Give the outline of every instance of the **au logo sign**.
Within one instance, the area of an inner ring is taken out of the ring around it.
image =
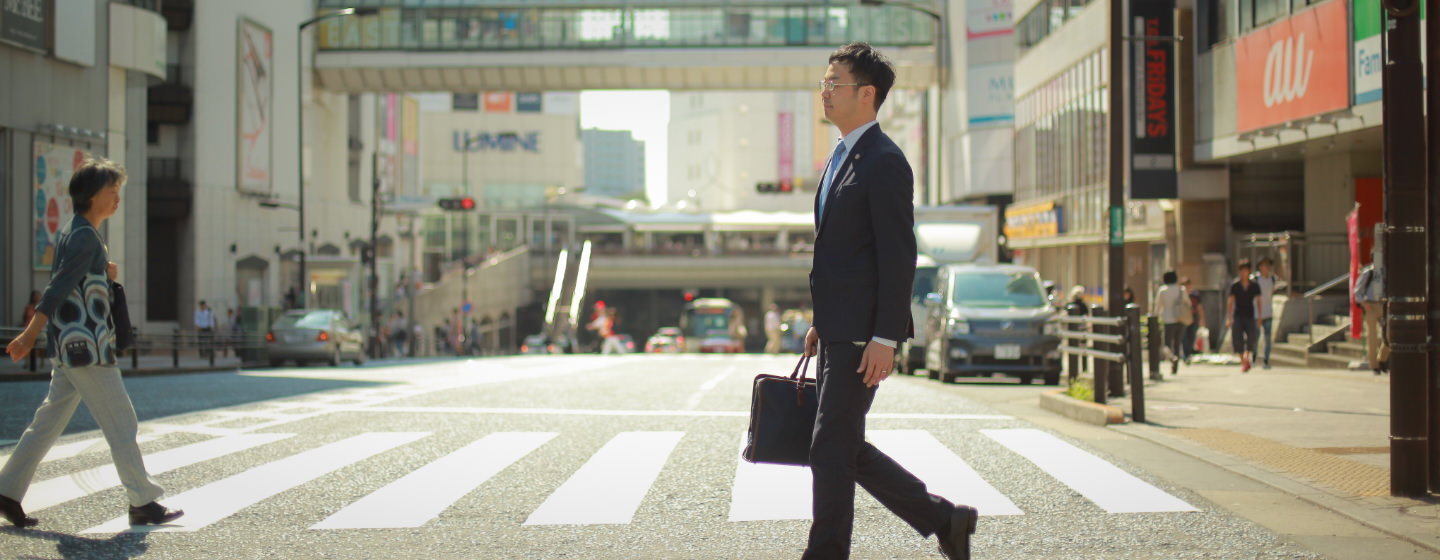
[[[1344,108],[1349,104],[1349,56],[1347,2],[1330,1],[1258,30],[1240,39],[1236,46],[1237,130],[1242,133]]]

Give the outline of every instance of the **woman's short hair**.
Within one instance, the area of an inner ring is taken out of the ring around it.
[[[1174,271],[1166,271],[1163,275],[1162,279],[1164,284],[1173,284],[1177,283],[1178,279],[1178,274]]]
[[[68,191],[72,199],[74,210],[78,215],[89,211],[93,197],[103,189],[113,184],[123,184],[126,180],[126,173],[123,166],[105,158],[92,156],[85,159],[70,180]]]

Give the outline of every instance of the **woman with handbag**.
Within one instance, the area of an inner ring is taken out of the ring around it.
[[[147,473],[137,441],[138,420],[117,366],[110,282],[118,277],[118,264],[108,261],[107,249],[96,228],[118,211],[121,188],[127,179],[123,168],[107,159],[95,158],[84,161],[71,178],[68,189],[77,215],[56,234],[52,274],[36,312],[23,333],[8,345],[7,354],[17,362],[31,350],[42,330],[46,330],[47,346],[52,357],[52,378],[48,394],[0,472],[0,513],[13,525],[24,528],[39,524],[36,518],[27,516],[20,504],[35,474],[38,465],[62,433],[82,398],[104,434],[118,474],[130,501],[129,520],[132,525],[168,523],[184,514],[155,502],[164,492]]]

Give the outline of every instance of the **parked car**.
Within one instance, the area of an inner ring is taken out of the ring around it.
[[[310,362],[325,362],[334,367],[345,361],[353,361],[357,366],[365,362],[364,333],[339,309],[305,309],[288,311],[275,320],[266,333],[266,347],[270,364],[276,368],[288,360],[294,360],[297,365],[303,366]]]
[[[1057,311],[1051,306],[1038,274],[1033,268],[1017,265],[985,265],[963,264],[940,267],[934,291],[925,297],[928,337],[924,364],[931,378],[949,382],[960,376],[991,376],[998,374],[1016,377],[1025,385],[1039,377],[1052,386],[1059,383],[1060,365]]]
[[[647,341],[645,345],[645,353],[678,353],[683,351],[684,339],[683,334],[678,327],[662,327],[655,332]]]

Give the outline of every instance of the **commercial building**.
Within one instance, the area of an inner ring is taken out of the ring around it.
[[[122,263],[120,280],[129,288],[130,307],[142,309],[153,293],[146,289],[148,247],[145,230],[148,198],[146,133],[147,87],[165,78],[168,58],[163,37],[171,11],[160,12],[159,2],[91,0],[67,1],[63,10],[51,9],[51,1],[23,0],[0,4],[0,90],[0,198],[0,261],[6,264],[0,274],[0,316],[6,326],[18,326],[31,291],[43,289],[50,276],[56,232],[74,216],[67,186],[74,169],[87,155],[102,156],[126,166],[130,180],[122,191],[121,210],[102,227],[111,260]]]
[[[840,134],[825,118],[818,91],[769,91],[763,92],[709,91],[705,92],[672,92],[668,141],[668,203],[680,209],[695,208],[705,212],[752,210],[813,212],[814,197],[821,172]],[[883,129],[907,155],[915,176],[917,196],[925,180],[923,92],[892,89],[877,118]],[[823,66],[817,64],[816,81],[823,76]],[[788,185],[790,191],[782,192],[781,185]]]
[[[584,157],[584,190],[588,195],[621,199],[645,199],[645,145],[643,141],[634,140],[631,131],[613,131],[594,129],[586,129],[581,134]]]

